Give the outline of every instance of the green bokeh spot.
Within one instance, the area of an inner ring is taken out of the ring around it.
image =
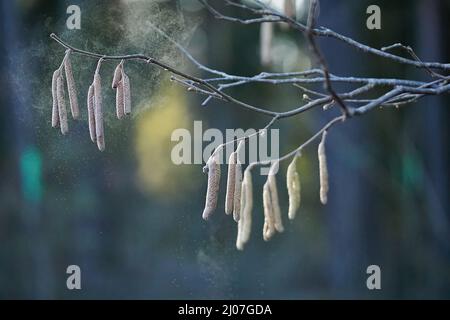
[[[39,151],[35,147],[31,146],[26,148],[23,152],[20,159],[21,185],[24,198],[29,202],[34,203],[39,203],[42,198],[42,159]]]

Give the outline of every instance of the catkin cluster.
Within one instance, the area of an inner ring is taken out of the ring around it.
[[[77,95],[77,91],[73,75],[72,67],[70,59],[71,50],[68,50],[60,67],[53,73],[52,80],[52,96],[53,100],[51,124],[55,128],[59,126],[62,134],[66,134],[69,130],[67,115],[64,84],[64,80],[66,81],[69,101],[73,119],[79,119],[80,112]],[[97,146],[100,151],[105,151],[104,118],[102,92],[102,80],[100,74],[100,69],[103,59],[99,59],[92,83],[89,87],[87,97],[87,105],[88,121],[90,138]],[[113,77],[112,88],[116,90],[116,114],[118,119],[122,119],[126,115],[131,114],[131,97],[130,80],[124,69],[124,60],[122,60],[116,68]]]
[[[65,135],[69,130],[67,115],[65,91],[65,82],[66,82],[70,107],[73,119],[78,119],[80,115],[76,88],[70,58],[71,51],[69,49],[65,55],[63,62],[59,68],[53,73],[52,80],[52,98],[53,102],[52,107],[52,115],[51,119],[52,127],[56,129],[59,125],[62,134]]]
[[[243,145],[242,140],[237,149],[229,156],[225,205],[225,213],[229,215],[233,214],[234,220],[238,223],[237,228],[236,249],[243,250],[250,237],[252,225],[253,197],[253,187],[251,170],[255,164],[249,165],[242,175],[242,164],[239,159],[239,154]],[[277,232],[282,233],[284,229],[276,177],[279,167],[279,160],[272,162],[268,176],[262,191],[264,220],[263,233],[263,239],[268,242]],[[203,219],[208,219],[217,208],[219,194],[220,176],[219,151],[223,146],[219,146],[214,152],[205,166],[208,172],[208,183],[205,208],[203,212]],[[294,156],[287,168],[286,175],[286,185],[289,203],[288,216],[289,220],[294,220],[301,204],[301,187],[300,176],[297,170],[297,159],[300,154],[300,149]],[[328,174],[325,150],[326,131],[324,131],[318,150],[320,177],[320,199],[323,204],[327,203],[328,181]]]

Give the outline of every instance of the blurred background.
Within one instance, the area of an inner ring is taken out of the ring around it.
[[[327,148],[331,183],[328,206],[320,206],[316,146],[310,146],[297,164],[302,178],[302,207],[296,221],[285,221],[286,231],[266,244],[262,239],[263,218],[261,192],[264,179],[254,175],[255,201],[253,233],[244,252],[235,250],[236,224],[224,214],[223,194],[216,215],[206,223],[201,218],[207,182],[200,165],[174,166],[170,159],[172,131],[177,128],[193,129],[193,121],[200,120],[205,128],[262,128],[268,119],[217,100],[201,108],[202,98],[171,83],[165,73],[137,62],[125,64],[132,84],[133,118],[118,122],[114,115],[114,93],[109,87],[115,64],[107,61],[102,68],[106,110],[106,152],[100,153],[89,138],[84,103],[97,61],[73,54],[72,60],[83,120],[69,123],[71,132],[65,136],[51,126],[51,76],[62,60],[65,50],[48,37],[52,31],[76,47],[105,54],[146,53],[197,76],[205,76],[152,28],[153,24],[187,47],[197,59],[208,66],[234,74],[253,75],[263,71],[294,71],[316,66],[303,36],[277,26],[272,46],[273,64],[262,68],[259,57],[259,26],[244,26],[214,19],[196,0],[161,1],[145,0],[75,1],[17,0],[0,3],[0,298],[65,299],[87,298],[116,299],[176,299],[217,298],[231,299],[386,298],[450,298],[449,127],[449,97],[428,97],[402,108],[378,110],[334,128],[328,136]],[[450,1],[428,0],[377,1],[321,0],[319,23],[377,48],[399,42],[412,46],[422,60],[449,62],[450,50],[448,38]],[[333,74],[344,75],[429,79],[428,73],[368,55],[330,39],[318,40]],[[303,103],[300,91],[293,87],[249,85],[228,92],[245,101],[283,111]],[[282,153],[292,150],[336,114],[318,109],[278,123]],[[373,3],[382,9],[382,30],[366,29],[366,8]],[[66,289],[66,267],[74,264],[80,266],[82,291]],[[366,268],[373,264],[380,265],[382,290],[368,291]],[[67,30],[67,6],[74,4],[81,8],[81,30]],[[287,212],[287,195],[284,182],[284,166],[278,178],[282,211]],[[298,18],[303,20],[307,1],[300,1]],[[242,15],[236,8],[223,8],[229,15]],[[221,9],[223,1],[212,1]]]

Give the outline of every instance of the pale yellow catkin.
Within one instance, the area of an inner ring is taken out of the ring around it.
[[[64,135],[68,132],[69,128],[68,126],[67,113],[65,101],[64,78],[61,72],[59,76],[57,79],[57,94],[58,106],[59,120],[61,132]]]
[[[325,148],[325,144],[327,132],[325,131],[324,131],[321,142],[319,143],[318,150],[319,169],[320,177],[320,199],[321,203],[325,205],[327,202],[327,196],[329,188],[327,162]]]
[[[244,178],[242,183],[241,200],[241,215],[240,219],[238,223],[238,235],[236,243],[237,250],[243,250],[245,245],[248,241],[250,237],[251,231],[252,221],[253,199],[253,190],[251,172],[250,170],[244,170]]]
[[[95,116],[95,105],[94,88],[93,84],[91,84],[88,91],[87,102],[88,119],[89,131],[91,140],[95,143],[96,141],[96,137]]]
[[[244,225],[244,217],[241,217],[237,224],[237,230],[236,247],[237,249],[242,251],[244,248],[244,244],[242,240],[243,229]],[[244,188],[241,192],[242,197],[241,198],[241,206],[245,205],[244,204],[245,191]],[[241,185],[244,186],[244,184]]]
[[[120,81],[119,82],[116,89],[116,115],[119,120],[123,119],[124,115],[124,102],[123,87],[123,83],[124,82]]]
[[[124,113],[125,115],[129,115],[131,112],[131,93],[130,82],[129,78],[125,72],[122,72],[123,89],[124,109]]]
[[[289,204],[288,217],[291,221],[294,219],[298,210],[300,206],[301,198],[301,188],[300,179],[297,171],[296,164],[297,157],[295,156],[291,163],[289,165],[287,171],[287,186],[289,198]]]
[[[122,78],[123,60],[118,64],[115,69],[112,84],[112,88],[114,89],[118,88],[119,82],[120,82]]]
[[[273,215],[272,204],[270,194],[270,190],[268,182],[267,181],[264,185],[263,190],[263,200],[264,214],[264,218],[263,237],[264,241],[268,241],[271,239],[275,232]]]
[[[69,100],[71,109],[72,118],[75,119],[79,119],[80,115],[79,105],[78,102],[77,91],[74,79],[73,74],[72,66],[70,58],[70,53],[68,53],[64,63],[64,67],[66,76],[67,87]]]
[[[208,220],[209,218],[214,212],[216,210],[218,199],[220,180],[221,171],[220,167],[219,158],[218,156],[219,152],[215,152],[210,158],[207,163],[208,171],[208,181],[205,206],[202,216],[203,220]]]
[[[52,80],[52,116],[51,120],[52,126],[53,128],[57,128],[59,124],[59,113],[58,108],[57,87],[57,80],[59,76],[59,70],[57,70],[53,73]]]
[[[94,100],[95,120],[96,136],[97,146],[100,151],[105,151],[104,123],[103,125],[103,106],[102,95],[101,76],[97,71],[94,76],[94,80],[93,84],[94,88]]]
[[[232,152],[230,156],[228,162],[227,188],[226,190],[225,211],[226,214],[229,215],[233,213],[234,203],[235,180],[236,158],[236,152]]]
[[[233,212],[233,217],[236,222],[240,221],[241,209],[241,199],[242,177],[242,166],[238,159],[235,168],[235,187],[234,191]]]
[[[278,191],[276,182],[276,178],[274,174],[269,174],[268,179],[270,194],[272,206],[272,209],[274,221],[274,226],[276,231],[280,232],[280,233],[284,231],[284,227],[282,222],[281,211],[279,203]]]

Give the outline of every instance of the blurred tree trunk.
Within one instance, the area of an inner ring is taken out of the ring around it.
[[[448,138],[449,134],[448,123],[448,115],[445,110],[444,101],[445,97],[439,96],[428,98],[420,103],[427,104],[419,109],[412,115],[420,125],[421,138],[418,142],[424,156],[424,175],[423,180],[425,192],[423,196],[425,212],[428,223],[424,230],[431,230],[431,238],[426,247],[436,248],[427,253],[436,259],[441,259],[446,256],[447,262],[450,253],[449,200],[449,185]],[[448,38],[447,31],[443,27],[443,19],[447,18],[443,6],[443,1],[429,0],[421,0],[418,4],[416,14],[419,26],[417,36],[418,47],[417,52],[421,59],[433,61],[448,61],[448,55],[444,55],[443,48],[443,41]],[[429,280],[430,290],[436,294],[448,284],[440,278],[441,274],[434,264],[427,264],[427,273]],[[426,72],[423,77],[427,77]]]
[[[419,111],[422,122],[423,138],[421,142],[426,156],[426,167],[425,178],[427,206],[427,212],[431,228],[435,238],[440,244],[448,248],[449,244],[448,240],[449,234],[449,223],[447,214],[449,210],[448,195],[449,195],[448,180],[448,142],[445,137],[448,137],[448,128],[446,128],[446,121],[448,123],[443,106],[443,96],[433,97],[432,105],[426,106]],[[441,1],[429,0],[421,0],[417,8],[417,20],[420,24],[418,31],[418,53],[422,60],[445,61],[442,42],[443,36],[446,31],[442,33],[441,6]]]
[[[10,233],[14,243],[18,244],[17,262],[12,264],[19,266],[19,270],[15,270],[20,276],[18,289],[19,298],[49,298],[51,287],[49,281],[53,276],[50,270],[48,243],[44,242],[45,237],[40,226],[42,211],[41,193],[39,192],[40,184],[40,174],[42,170],[39,151],[35,145],[35,134],[33,130],[33,113],[31,101],[29,84],[25,81],[18,83],[15,77],[18,73],[25,72],[22,68],[26,58],[20,46],[24,40],[22,35],[27,34],[23,29],[17,2],[11,1],[2,1],[0,8],[0,17],[2,25],[0,39],[5,59],[2,70],[6,77],[2,79],[2,88],[9,88],[3,91],[2,104],[7,107],[3,111],[9,125],[7,134],[10,138],[7,147],[10,151],[12,168],[8,168],[8,174],[12,178],[5,180],[18,182],[11,188],[16,188],[15,192],[19,195],[21,205],[18,212],[12,212],[12,214],[20,213],[20,217],[9,217],[13,220],[21,221],[18,229]],[[18,286],[17,283],[13,283],[12,287]],[[6,298],[15,298],[13,295]],[[29,186],[37,189],[27,188]]]

